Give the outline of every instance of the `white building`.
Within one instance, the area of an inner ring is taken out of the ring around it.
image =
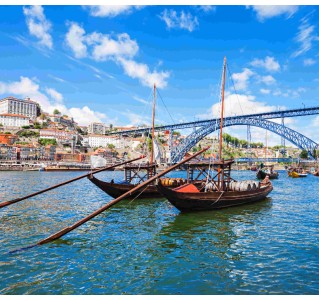
[[[5,127],[15,127],[28,126],[30,125],[29,118],[29,117],[22,115],[5,113],[1,113],[0,116],[0,123]]]
[[[98,135],[91,134],[83,139],[83,145],[88,145],[92,148],[97,147],[101,147],[108,148],[106,147],[110,144],[112,144],[116,147],[114,148],[124,148],[125,144],[125,140],[117,137],[112,136]]]
[[[24,100],[15,98],[11,96],[5,98],[0,100],[0,114],[11,114],[22,115],[28,117],[33,120],[36,119],[37,115],[37,103],[33,101],[31,101],[29,97]]]
[[[106,130],[106,128],[105,124],[101,123],[98,123],[94,122],[88,125],[88,133],[91,134],[98,134],[102,135],[105,134]]]

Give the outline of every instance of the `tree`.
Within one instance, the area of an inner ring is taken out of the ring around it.
[[[110,150],[114,150],[115,149],[115,145],[113,144],[107,144],[107,146]]]
[[[56,115],[60,115],[61,113],[58,109],[54,109],[53,114]]]
[[[307,159],[308,157],[308,151],[304,149],[305,150],[302,150],[299,156],[299,157],[303,159]]]

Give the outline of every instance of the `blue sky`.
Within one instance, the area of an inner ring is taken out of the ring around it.
[[[244,114],[319,105],[319,11],[318,6],[142,6],[15,6],[0,6],[1,15],[0,24],[0,65],[1,69],[0,98],[11,95],[21,98],[29,97],[39,102],[45,111],[52,112],[55,107],[73,117],[81,126],[93,121],[100,121],[107,124],[126,125],[150,124],[152,92],[152,86],[155,81],[159,89],[157,123],[161,124],[207,118],[218,115],[219,95],[223,57],[226,56],[231,73],[227,75],[226,114]],[[287,126],[300,131],[319,143],[318,129],[319,117],[286,119]],[[245,139],[246,128],[239,127],[226,129],[229,133]],[[253,140],[264,140],[265,133],[259,129],[254,129],[252,134]],[[271,137],[270,144],[280,144],[280,137]]]

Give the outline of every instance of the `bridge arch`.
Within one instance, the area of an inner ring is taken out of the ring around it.
[[[244,116],[243,117],[224,119],[223,127],[226,127],[238,125],[248,125],[262,128],[270,131],[286,139],[299,148],[303,150],[307,150],[310,157],[313,158],[313,151],[318,148],[318,144],[312,140],[301,134],[287,127],[277,123],[267,120],[263,118],[248,118]],[[212,121],[208,124],[199,128],[193,132],[182,141],[179,145],[175,147],[171,153],[171,162],[176,163],[183,159],[184,155],[194,146],[202,139],[209,134],[215,131],[220,129],[220,124]]]

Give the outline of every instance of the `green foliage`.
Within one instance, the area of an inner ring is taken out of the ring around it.
[[[308,154],[307,150],[302,150],[299,156],[299,157],[303,159],[307,159],[308,158]]]
[[[23,130],[19,132],[18,135],[20,137],[39,137],[40,133],[39,135],[39,132],[37,132],[30,130]]]
[[[39,138],[39,144],[43,145],[41,146],[53,145],[57,145],[56,139],[55,139]]]
[[[26,126],[22,126],[23,129],[29,129],[31,127],[27,125]]]
[[[227,144],[227,146],[229,146],[231,145],[238,148],[238,147],[247,148],[248,146],[248,142],[245,140],[241,140],[226,133],[223,134],[223,139]],[[250,146],[252,148],[261,148],[263,147],[263,143],[259,143],[261,142],[257,143],[251,143]]]
[[[60,115],[61,113],[58,109],[54,109],[53,114],[56,115]]]
[[[115,145],[113,144],[107,144],[107,147],[111,150],[115,149]]]
[[[5,134],[11,134],[11,132],[7,132],[9,131],[5,132]]]

